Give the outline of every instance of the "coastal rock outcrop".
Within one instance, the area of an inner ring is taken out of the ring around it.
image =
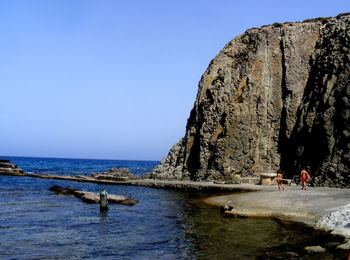
[[[123,181],[137,179],[138,177],[134,174],[130,172],[127,168],[119,168],[113,167],[107,172],[97,173],[91,174],[91,177],[98,179],[105,180],[112,180]]]
[[[13,164],[9,161],[11,160],[4,159],[0,159],[0,174],[13,173],[23,173],[23,170],[19,168],[18,167],[16,164]]]
[[[89,203],[99,203],[100,201],[100,194],[98,193],[84,191],[80,191],[74,188],[70,187],[65,188],[65,187],[55,185],[51,187],[50,186],[49,190],[55,192],[55,194],[60,195],[72,195],[76,197],[81,199],[83,201]],[[108,202],[110,203],[114,203],[132,206],[130,205],[134,205],[139,202],[138,201],[129,197],[120,195],[109,194],[108,197]]]
[[[350,14],[341,14],[336,17],[311,19],[303,22],[276,24],[251,29],[229,42],[211,62],[200,80],[197,97],[187,123],[185,136],[173,146],[168,155],[151,173],[154,178],[188,179],[195,180],[220,180],[231,181],[236,174],[243,176],[257,176],[262,172],[274,172],[281,167],[287,177],[292,177],[304,166],[310,167],[314,184],[337,187],[350,187],[350,85]]]

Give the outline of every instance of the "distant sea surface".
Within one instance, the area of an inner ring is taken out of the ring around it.
[[[23,169],[28,173],[36,173],[43,174],[41,173],[64,175],[91,175],[91,173],[102,172],[110,170],[112,167],[123,168],[127,168],[133,173],[137,175],[148,172],[160,163],[159,161],[144,161],[122,160],[109,160],[87,159],[76,159],[54,158],[21,157],[8,157],[2,156],[1,158],[10,159],[12,163],[18,164],[19,168]]]
[[[213,194],[187,192],[118,185],[104,185],[24,177],[0,176],[0,259],[272,259],[282,259],[288,259],[303,246],[329,242],[335,238],[307,227],[265,219],[226,218],[221,214],[219,209],[202,203],[202,199]],[[12,157],[0,156],[0,158],[9,159],[27,172],[69,175],[90,175],[91,173],[107,171],[112,167],[126,168],[138,175],[149,171],[160,162],[154,161],[132,161]],[[140,202],[134,206],[127,206],[110,204],[110,211],[101,214],[98,205],[85,203],[75,197],[54,195],[49,189],[52,185],[70,186],[81,190],[97,192],[104,188],[111,194],[131,196]],[[307,259],[341,259],[345,256],[334,253],[325,253],[307,257]]]

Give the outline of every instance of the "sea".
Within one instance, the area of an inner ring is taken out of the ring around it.
[[[219,208],[208,205],[203,202],[205,198],[218,194],[116,185],[106,185],[24,177],[0,176],[0,259],[211,259],[345,259],[345,252],[328,250],[324,253],[307,254],[302,250],[305,246],[322,245],[326,247],[332,243],[339,243],[341,238],[298,224],[269,219],[235,218],[225,217]],[[10,160],[28,173],[71,175],[91,175],[92,173],[108,171],[111,167],[126,168],[137,175],[148,172],[157,165],[158,161],[99,160],[85,159],[41,158],[0,156],[0,158]],[[135,206],[110,204],[108,212],[100,212],[99,205],[86,203],[72,196],[54,194],[48,189],[54,185],[74,187],[80,190],[96,192],[106,189],[108,193],[129,196],[139,201]]]

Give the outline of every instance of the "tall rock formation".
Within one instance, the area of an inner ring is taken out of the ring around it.
[[[157,178],[167,178],[201,180],[231,180],[234,174],[239,173],[243,176],[253,176],[263,172],[274,172],[281,166],[287,176],[293,176],[303,166],[309,166],[315,184],[350,188],[349,168],[350,164],[350,78],[350,16],[346,13],[333,18],[319,18],[297,23],[276,24],[251,29],[229,42],[211,62],[200,80],[198,94],[187,124],[185,136],[171,149],[168,155],[152,173]]]

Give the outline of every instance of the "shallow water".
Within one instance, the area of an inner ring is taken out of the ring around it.
[[[10,176],[0,176],[0,259],[158,259],[293,259],[293,254],[299,254],[296,259],[344,259],[345,252],[333,252],[324,254],[306,255],[300,252],[300,247],[318,244],[325,244],[337,238],[328,235],[303,226],[282,223],[274,220],[264,219],[227,218],[222,215],[219,209],[203,204],[201,200],[211,194],[191,193],[141,187],[104,185]],[[85,203],[75,197],[55,195],[47,189],[54,185],[71,186],[82,190],[98,192],[105,187],[109,193],[130,196],[140,201],[134,206],[127,206],[111,204],[108,212],[100,213],[98,205]]]

